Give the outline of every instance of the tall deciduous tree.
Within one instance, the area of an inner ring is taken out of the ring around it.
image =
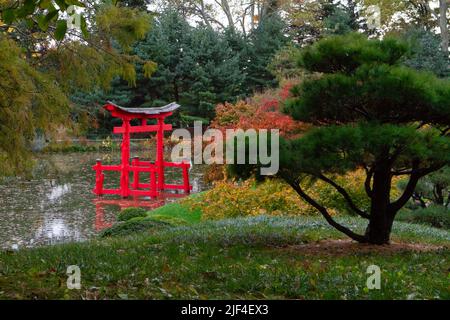
[[[428,30],[432,32],[435,28],[439,29],[441,40],[441,48],[442,52],[448,53],[449,47],[449,17],[450,13],[449,6],[450,0],[411,0],[407,1],[401,0],[356,0],[362,7],[377,6],[380,8],[382,28],[387,31],[400,27],[413,24],[424,27]]]
[[[36,70],[21,57],[21,50],[14,41],[10,40],[0,34],[0,175],[10,175],[16,173],[24,173],[29,167],[31,161],[29,152],[30,148],[30,143],[34,138],[37,130],[47,131],[63,121],[68,112],[68,101],[64,93],[55,83],[53,78]]]
[[[343,34],[363,28],[363,19],[360,18],[360,12],[357,10],[355,1],[341,1],[327,0],[309,1],[293,0],[287,10],[287,18],[289,22],[289,32],[294,40],[301,46],[315,42],[325,36],[339,34]]]
[[[232,32],[239,32],[245,35],[250,33],[257,28],[260,22],[264,20],[267,16],[280,11],[283,7],[288,6],[289,1],[267,0],[250,0],[246,1],[236,0],[162,0],[156,2],[155,9],[159,12],[163,11],[169,8],[178,10],[184,18],[192,19],[202,23],[210,27],[220,31],[230,30]]]
[[[292,90],[295,97],[286,104],[285,111],[296,119],[313,123],[319,127],[299,139],[284,141],[281,148],[281,175],[303,199],[316,208],[332,226],[357,241],[383,245],[389,242],[392,225],[397,213],[412,196],[419,179],[450,164],[450,82],[439,79],[429,73],[422,73],[400,65],[400,61],[407,51],[407,46],[394,39],[368,40],[359,33],[323,39],[305,50],[301,57],[301,64],[308,70],[319,74]],[[324,181],[337,190],[355,213],[369,221],[365,234],[359,234],[334,220],[327,209],[305,192],[304,183],[308,179],[316,179]],[[333,175],[357,168],[364,168],[366,172],[365,190],[371,204],[367,212],[357,207],[348,192],[334,181]],[[394,176],[405,176],[409,180],[400,198],[391,199],[392,180]]]
[[[442,51],[447,53],[449,49],[449,41],[450,37],[449,28],[448,18],[449,12],[449,1],[447,0],[439,0],[439,24],[441,35],[442,42],[441,43]]]
[[[0,5],[0,149],[0,175],[20,173],[30,168],[30,149],[36,133],[48,133],[58,125],[66,125],[70,114],[68,96],[77,90],[87,91],[101,87],[106,89],[115,77],[121,76],[132,86],[135,82],[135,63],[145,70],[147,76],[151,75],[155,65],[150,61],[144,61],[129,52],[133,43],[146,34],[150,27],[150,20],[147,12],[120,5],[117,1],[107,1],[81,2],[74,0],[63,0],[54,2],[45,0],[27,1],[1,0]],[[67,18],[70,5],[84,6],[84,12],[79,25],[71,29]]]

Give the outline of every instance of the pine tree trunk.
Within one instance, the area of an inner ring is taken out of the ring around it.
[[[381,210],[379,215],[373,216],[370,218],[368,227],[367,227],[365,235],[368,243],[378,245],[389,244],[391,231],[392,230],[393,220],[388,214],[382,214]]]
[[[391,213],[389,208],[390,202],[391,177],[388,165],[381,165],[376,170],[374,174],[372,198],[371,203],[371,209],[369,223],[365,235],[368,243],[380,245],[387,244],[389,243],[392,226],[395,215]]]

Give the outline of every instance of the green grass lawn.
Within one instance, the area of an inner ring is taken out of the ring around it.
[[[348,243],[343,250],[334,250],[330,239],[343,238],[319,217],[261,217],[256,217],[204,222],[176,227],[151,228],[126,237],[114,237],[86,242],[0,253],[0,298],[39,299],[135,299],[238,299],[242,298],[301,299],[450,299],[449,277],[450,259],[450,233],[445,230],[399,222],[395,224],[393,240],[397,242],[426,244],[434,249],[430,252],[400,251],[382,251],[365,246],[361,247]],[[78,265],[81,270],[81,290],[67,290],[66,285],[66,268],[70,265]],[[367,266],[377,264],[381,269],[381,290],[370,290],[366,288]],[[359,219],[341,217],[340,221],[362,231],[363,225]],[[330,241],[323,244],[316,247],[319,240]],[[435,250],[438,244],[446,247]]]
[[[177,202],[173,202],[175,203],[170,203],[156,209],[149,211],[148,215],[153,218],[160,219],[163,217],[167,217],[172,218],[183,220],[188,224],[196,223],[200,222],[201,218],[201,213],[200,209],[194,210],[190,210],[188,207]]]

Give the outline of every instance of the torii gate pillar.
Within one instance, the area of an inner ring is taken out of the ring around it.
[[[112,194],[116,194],[120,195],[124,198],[131,196],[147,196],[156,197],[160,191],[171,189],[183,190],[185,193],[189,193],[192,188],[189,183],[189,176],[188,171],[191,165],[186,162],[176,163],[164,161],[164,130],[172,130],[172,125],[164,123],[164,119],[172,114],[179,107],[176,103],[172,103],[163,107],[157,108],[124,108],[109,102],[105,105],[105,109],[111,112],[112,116],[122,119],[122,127],[115,127],[113,132],[117,134],[122,134],[121,153],[121,165],[103,165],[99,159],[93,168],[96,172],[96,185],[93,191],[96,195]],[[155,162],[146,161],[142,161],[137,157],[133,158],[130,166],[130,139],[131,133],[143,133],[145,132],[156,132],[156,157]],[[177,167],[182,169],[183,185],[169,184],[165,184],[165,167]],[[119,189],[104,189],[103,185],[104,179],[103,171],[120,171],[120,184]],[[149,183],[140,183],[139,178],[139,172],[144,172],[148,173],[150,179]],[[137,126],[133,126],[129,123],[134,119],[141,119],[141,125]],[[157,119],[157,125],[147,125],[147,119]],[[130,172],[133,172],[133,180],[130,185]]]

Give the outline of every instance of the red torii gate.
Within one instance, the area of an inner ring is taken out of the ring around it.
[[[124,198],[131,196],[149,196],[154,197],[158,196],[160,191],[171,189],[178,189],[183,191],[189,193],[192,188],[189,183],[189,177],[188,170],[190,167],[190,163],[186,162],[177,163],[164,161],[163,148],[164,150],[164,131],[172,130],[172,124],[164,124],[164,119],[180,107],[177,103],[172,103],[162,107],[154,108],[125,108],[108,101],[104,108],[110,112],[112,116],[122,120],[122,127],[114,127],[113,133],[118,134],[122,134],[121,155],[121,165],[103,165],[99,159],[93,168],[96,172],[96,184],[93,191],[96,195],[115,194],[122,196]],[[133,158],[130,166],[130,133],[144,133],[146,132],[156,132],[157,141],[156,146],[157,149],[155,162],[147,161],[142,161],[137,157]],[[178,167],[182,169],[183,177],[183,185],[165,184],[164,169],[165,167]],[[104,176],[103,171],[120,171],[120,185],[119,189],[103,189]],[[150,179],[149,183],[140,183],[139,178],[139,172],[148,172]],[[139,119],[142,125],[134,126],[130,125],[130,121],[134,119]],[[157,125],[151,125],[147,124],[147,119],[157,119]],[[133,172],[133,180],[130,186],[130,172]]]

